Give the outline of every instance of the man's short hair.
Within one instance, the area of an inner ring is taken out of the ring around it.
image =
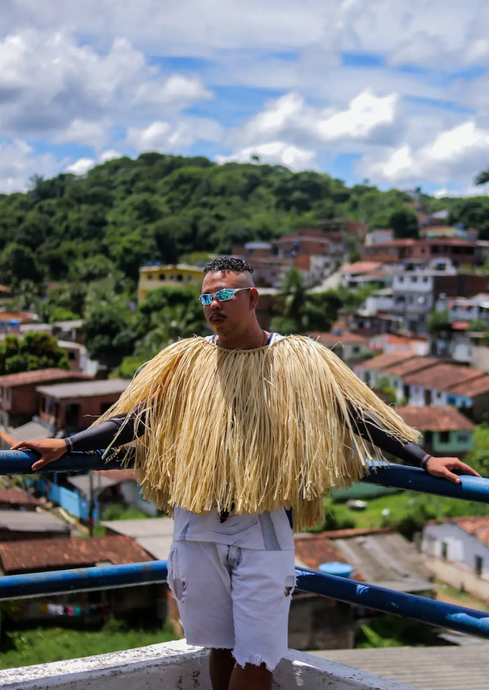
[[[203,270],[204,276],[210,273],[225,272],[230,271],[239,274],[248,272],[252,274],[254,269],[245,261],[241,259],[232,257],[221,257],[206,264]]]

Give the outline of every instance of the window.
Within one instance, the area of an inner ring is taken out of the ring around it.
[[[470,438],[468,433],[460,433],[458,434],[457,435],[457,442],[460,443],[466,443],[469,441],[469,437]]]
[[[398,280],[400,283],[404,282],[404,278],[403,276],[399,276]]]
[[[441,557],[444,559],[448,559],[448,545],[446,542],[442,542],[441,545]]]
[[[153,279],[153,275],[151,274],[150,273],[147,277],[148,281],[154,280]]]
[[[68,358],[71,362],[72,361],[76,360],[76,352],[72,350],[68,351]]]
[[[101,412],[99,413],[103,414],[109,410],[112,405],[111,403],[101,403],[100,410]]]
[[[423,436],[423,440],[425,444],[430,445],[432,444],[433,438],[433,432],[431,431],[426,431]]]
[[[439,435],[440,441],[440,442],[445,444],[450,442],[450,432],[448,431],[442,431],[444,432],[440,432],[440,437]]]
[[[483,573],[483,558],[479,556],[475,556],[475,571],[477,575],[477,576],[481,577]]]
[[[404,386],[403,384],[403,397],[404,397],[409,400],[410,394],[410,386],[405,384]]]
[[[166,279],[166,278],[165,274],[160,274],[159,276],[159,280],[161,281],[165,281]]]
[[[423,282],[426,283],[427,283],[429,279],[428,276],[423,276]]]
[[[411,278],[411,282],[414,283],[416,283],[418,281],[418,277],[416,276],[412,276]]]
[[[190,275],[188,276],[187,277],[187,281],[191,281],[192,280],[192,276]]]
[[[183,276],[182,274],[178,274],[177,276],[177,280],[178,282],[182,282],[183,280]]]

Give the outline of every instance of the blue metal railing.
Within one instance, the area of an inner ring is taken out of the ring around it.
[[[472,609],[461,607],[352,580],[324,574],[302,568],[296,568],[299,589],[338,600],[387,613],[403,616],[426,623],[489,639],[489,614]],[[146,563],[91,568],[26,575],[0,577],[0,600],[27,598],[49,594],[56,594],[166,582],[167,566],[165,560]],[[463,476],[460,485],[432,477],[422,470],[398,465],[380,468],[374,464],[373,473],[363,481],[380,485],[481,502],[489,504],[489,480]],[[103,450],[88,454],[75,452],[47,466],[46,472],[56,472],[121,468],[116,458],[106,464],[102,459]],[[31,467],[36,455],[19,451],[0,451],[0,475],[32,473]]]

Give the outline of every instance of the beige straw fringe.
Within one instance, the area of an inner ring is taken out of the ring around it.
[[[353,407],[359,415],[375,414],[379,428],[396,438],[416,441],[419,434],[403,422],[393,409],[381,401],[335,354],[312,339],[300,336],[288,336],[267,347],[251,350],[227,350],[199,337],[182,340],[166,348],[142,368],[115,405],[98,420],[96,425],[116,414],[133,412],[139,405],[139,417],[146,412],[146,432],[136,440],[137,454],[136,466],[145,498],[156,502],[160,509],[171,511],[176,506],[198,513],[234,507],[236,513],[256,514],[285,507],[294,509],[294,527],[301,530],[324,520],[322,498],[332,488],[347,487],[368,473],[368,443],[356,435],[347,411]],[[382,453],[376,450],[375,456],[382,460]]]

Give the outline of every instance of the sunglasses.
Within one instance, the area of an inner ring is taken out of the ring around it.
[[[211,294],[209,293],[202,294],[199,298],[200,301],[203,305],[208,306],[212,303],[214,296],[220,302],[227,301],[233,298],[236,293],[242,290],[248,290],[252,288],[247,287],[245,288],[239,288],[235,289],[225,288],[220,290],[216,293]]]

